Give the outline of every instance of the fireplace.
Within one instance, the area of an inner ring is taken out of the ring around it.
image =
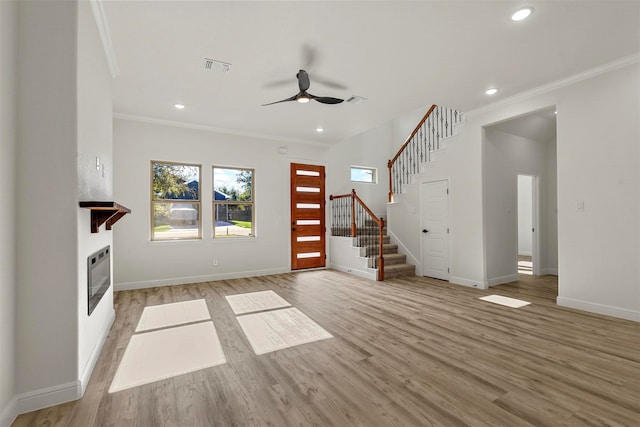
[[[88,282],[88,315],[90,315],[98,304],[110,286],[111,280],[110,274],[111,270],[110,259],[110,246],[106,246],[106,247],[89,256],[87,260]]]

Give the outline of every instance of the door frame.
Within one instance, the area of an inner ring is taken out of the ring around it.
[[[420,230],[417,231],[420,233],[420,252],[421,276],[425,277],[426,264],[424,249],[424,236],[421,230],[424,229],[424,216],[422,211],[423,201],[423,186],[430,183],[442,181],[446,181],[448,190],[447,199],[447,218],[446,220],[449,231],[447,234],[447,260],[448,266],[447,281],[450,281],[452,275],[451,273],[452,255],[451,230],[451,202],[450,198],[451,192],[451,183],[449,177],[431,177],[420,181],[419,194]]]
[[[539,276],[541,271],[540,266],[540,204],[539,175],[523,172],[517,172],[516,177],[516,203],[517,205],[518,193],[518,185],[517,181],[519,176],[528,176],[532,178],[531,194],[532,200],[532,266],[533,264],[532,275]],[[516,209],[516,270],[517,268],[517,258],[519,254],[518,247],[518,228],[519,224],[518,219],[518,209]]]

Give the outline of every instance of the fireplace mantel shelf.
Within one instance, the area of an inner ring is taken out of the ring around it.
[[[97,233],[101,225],[106,222],[106,230],[111,230],[114,223],[115,223],[126,214],[131,212],[131,210],[115,202],[109,201],[81,201],[78,205],[82,208],[86,208],[91,210],[91,233]]]

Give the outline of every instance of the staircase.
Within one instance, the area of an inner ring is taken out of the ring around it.
[[[398,252],[398,245],[392,244],[387,233],[384,219],[376,216],[357,195],[354,189],[351,193],[339,195],[331,195],[331,231],[330,244],[331,264],[332,268],[375,280],[384,280],[388,278],[415,274],[415,266],[406,263],[406,257]]]
[[[464,114],[454,109],[432,105],[394,157],[388,162],[389,176],[389,203],[387,207],[387,217],[397,222],[389,224],[395,241],[402,243],[402,250],[416,263],[421,264],[419,239],[415,237],[420,232],[419,215],[414,215],[419,209],[419,196],[410,195],[416,187],[415,178],[424,172],[429,163],[435,160],[436,153],[444,150],[446,140],[457,135],[457,127],[464,123]],[[398,244],[391,244],[384,219],[376,217],[353,190],[350,194],[330,196],[332,217],[330,242],[331,266],[336,269],[376,280],[383,280],[394,277],[415,275],[417,266],[407,263],[407,255],[398,253]],[[409,229],[408,234],[400,231]],[[402,203],[398,203],[399,199],[404,199]]]
[[[406,263],[406,255],[398,253],[398,245],[390,243],[390,238],[386,232],[386,226],[383,229],[383,243],[382,247],[383,255],[383,261],[384,279],[410,275],[411,276],[415,275],[415,266],[410,264]],[[376,230],[372,227],[364,227],[361,231],[364,234],[358,234],[358,238],[354,239],[354,244],[360,244],[360,256],[368,259],[367,265],[371,268],[374,265],[373,260],[379,255],[379,236]],[[377,234],[365,234],[368,230],[375,230]]]
[[[429,163],[433,161],[437,152],[445,149],[445,140],[456,136],[458,127],[464,123],[464,114],[456,110],[436,105],[432,105],[425,115],[392,159],[388,162],[389,176],[389,202],[394,202],[394,195],[405,192],[403,186],[412,183],[416,175],[422,173]]]

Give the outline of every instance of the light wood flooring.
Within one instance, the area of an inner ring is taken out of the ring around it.
[[[115,293],[116,318],[83,399],[20,416],[13,426],[291,426],[640,426],[640,324],[555,306],[557,278],[522,276],[520,281],[483,291],[426,278],[398,278],[376,283],[331,270],[294,273]],[[107,392],[124,351],[145,306],[205,297],[228,361],[219,366],[111,394]],[[226,294],[273,290],[332,334],[334,338],[258,356],[253,353],[225,299]],[[516,310],[477,299],[491,293],[532,301],[531,305]]]

